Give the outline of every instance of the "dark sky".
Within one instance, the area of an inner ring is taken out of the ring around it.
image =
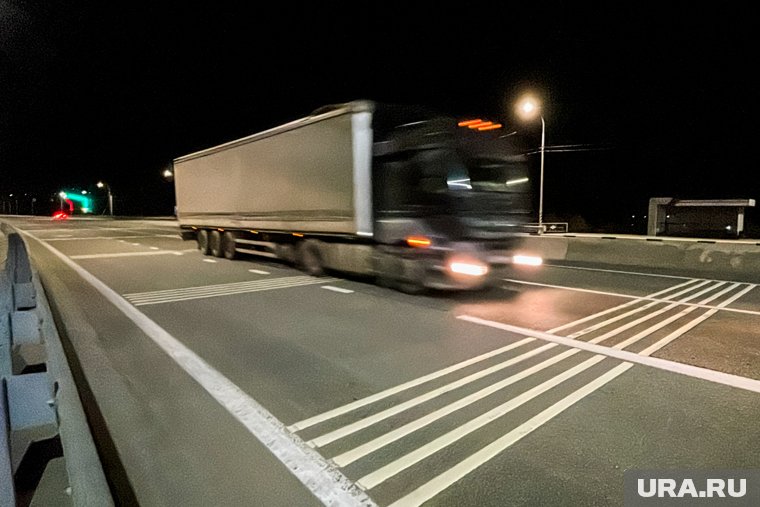
[[[317,106],[356,99],[423,104],[460,117],[477,115],[504,121],[509,128],[540,142],[540,123],[521,124],[512,114],[512,103],[528,88],[543,97],[548,151],[546,158],[546,212],[598,215],[630,209],[643,210],[652,195],[703,198],[739,197],[760,199],[760,186],[754,147],[758,123],[757,32],[752,13],[726,3],[706,9],[689,2],[655,2],[623,8],[608,6],[609,2],[559,2],[541,8],[536,2],[460,3],[444,8],[440,2],[410,3],[375,2],[371,8],[358,1],[345,4],[348,10],[324,3],[274,5],[206,3],[205,8],[183,3],[32,1],[0,0],[0,192],[52,192],[64,186],[88,187],[101,178],[110,182],[121,204],[148,213],[171,208],[146,204],[153,199],[173,204],[159,172],[172,158],[305,116]],[[551,151],[572,144],[575,151]]]

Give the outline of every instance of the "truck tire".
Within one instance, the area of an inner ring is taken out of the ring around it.
[[[236,237],[235,233],[227,231],[222,235],[221,242],[221,247],[223,255],[227,259],[232,260],[237,257],[236,245],[235,241]]]
[[[204,255],[209,255],[210,252],[209,247],[209,232],[203,228],[202,230],[198,231],[197,236],[197,242],[199,251]]]
[[[315,241],[305,240],[298,245],[296,254],[297,264],[298,268],[307,274],[313,276],[320,276],[324,275],[324,270],[318,246]]]
[[[215,257],[222,257],[223,255],[221,241],[222,243],[222,235],[220,231],[216,230],[212,230],[209,235],[208,247],[211,255]]]

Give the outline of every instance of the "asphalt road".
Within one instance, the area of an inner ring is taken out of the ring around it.
[[[760,289],[750,282],[553,265],[527,271],[517,270],[498,287],[482,293],[411,296],[362,281],[334,277],[312,278],[282,264],[251,259],[232,261],[203,257],[190,242],[182,242],[171,220],[51,220],[3,217],[23,232],[80,376],[94,431],[118,498],[143,505],[435,505],[450,506],[559,505],[622,505],[624,471],[648,469],[760,469]]]

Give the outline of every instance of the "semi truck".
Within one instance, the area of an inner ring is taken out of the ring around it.
[[[520,251],[522,237],[539,231],[531,223],[533,194],[528,159],[505,133],[460,127],[453,117],[418,106],[384,104],[365,99],[319,108],[305,117],[265,131],[173,159],[178,223],[182,239],[195,241],[203,255],[227,258],[258,256],[293,265],[310,275],[320,276],[327,272],[365,278],[378,284],[414,294],[432,289],[473,290],[488,286],[505,270],[519,265],[536,266],[542,259]]]

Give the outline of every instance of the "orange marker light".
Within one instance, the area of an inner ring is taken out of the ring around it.
[[[468,125],[468,128],[473,129],[478,129],[492,125],[493,125],[493,122],[489,121],[483,121],[485,122],[474,123],[470,125]]]
[[[471,119],[473,120],[469,120],[458,122],[458,126],[462,127],[469,126],[475,124],[481,123],[483,121],[480,119]]]
[[[477,130],[482,131],[498,129],[502,127],[502,125],[497,123],[494,124],[482,126],[477,128]]]
[[[431,239],[423,236],[411,236],[406,238],[406,241],[409,246],[423,248],[429,247],[432,244]]]

